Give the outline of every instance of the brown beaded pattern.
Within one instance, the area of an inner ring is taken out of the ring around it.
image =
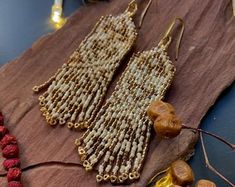
[[[56,74],[43,84],[32,88],[36,92],[48,88],[39,98],[40,109],[47,122],[51,125],[62,124],[60,125],[66,124],[70,128],[80,129],[87,128],[90,122],[95,116],[99,108],[115,71],[123,58],[128,52],[133,45],[137,35],[136,28],[132,19],[135,12],[131,12],[131,8],[136,8],[132,1],[132,7],[129,5],[128,9],[123,13],[115,17],[110,15],[101,18],[92,31],[81,43],[77,50],[70,56],[68,63],[66,63],[58,70]]]
[[[148,118],[146,114],[146,110],[152,100],[162,99],[166,91],[170,85],[174,75],[175,69],[165,50],[169,46],[170,40],[166,45],[162,40],[158,46],[150,50],[135,54],[130,60],[128,66],[117,84],[113,93],[99,112],[96,117],[82,137],[76,140],[75,143],[78,147],[78,152],[86,170],[91,170],[95,164],[99,163],[98,168],[98,174],[96,178],[98,182],[105,181],[109,181],[113,183],[122,183],[127,180],[132,181],[140,177],[140,173],[147,150],[150,137],[152,123]]]

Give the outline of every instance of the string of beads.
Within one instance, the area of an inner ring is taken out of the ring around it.
[[[87,127],[95,116],[101,104],[110,82],[116,70],[124,57],[132,47],[137,36],[136,28],[132,19],[134,13],[132,9],[130,11],[130,4],[128,9],[123,13],[115,17],[110,15],[101,18],[92,31],[81,43],[77,50],[70,56],[69,61],[62,66],[49,80],[42,84],[33,88],[34,92],[38,92],[46,88],[46,90],[39,98],[40,110],[48,123],[51,125],[62,124],[60,125],[67,124],[68,128],[82,129]]]
[[[161,41],[158,46],[150,50],[135,54],[129,61],[128,66],[118,82],[112,95],[103,106],[92,123],[82,137],[76,140],[75,143],[78,147],[78,153],[85,169],[89,171],[97,164],[98,166],[98,174],[96,178],[98,182],[105,181],[109,181],[113,183],[122,183],[127,180],[133,181],[140,177],[140,173],[147,151],[151,133],[152,123],[146,114],[146,109],[153,100],[162,99],[166,91],[170,85],[175,71],[175,68],[169,58],[165,50],[168,46],[170,42]]]

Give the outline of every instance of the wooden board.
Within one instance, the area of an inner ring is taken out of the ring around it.
[[[75,164],[80,163],[73,141],[82,134],[60,127],[53,128],[47,125],[40,114],[37,102],[37,96],[31,91],[32,87],[47,80],[66,60],[92,28],[101,15],[118,14],[125,9],[129,1],[123,0],[113,0],[108,3],[104,2],[82,8],[71,17],[63,28],[52,34],[45,36],[38,41],[20,57],[5,65],[0,70],[0,107],[7,119],[7,126],[19,141],[22,164],[22,168],[46,162],[46,164],[35,166],[23,173],[23,185],[37,187],[41,186],[56,187],[99,186],[95,180],[95,172],[88,173],[80,166]],[[175,64],[177,68],[176,77],[167,95],[166,100],[174,105],[178,114],[187,125],[197,127],[208,109],[212,106],[220,93],[235,80],[235,21],[232,15],[232,5],[230,0],[197,0],[185,1],[174,0],[160,1],[154,0],[146,16],[143,26],[140,30],[134,52],[149,49],[157,44],[172,19],[179,16],[185,20],[186,28],[181,47],[179,59]],[[180,136],[172,140],[160,141],[153,135],[150,147],[140,180],[130,186],[142,187],[154,173],[166,168],[173,160],[184,157],[190,153],[198,137],[192,132],[185,129]],[[107,97],[111,94],[116,81],[128,62],[127,58],[118,72],[109,90]],[[139,9],[136,22],[147,1],[139,0]],[[169,49],[170,56],[174,57],[175,41]],[[1,186],[6,184],[5,177],[0,182]],[[100,186],[111,186],[109,184]],[[4,173],[3,168],[0,173]]]

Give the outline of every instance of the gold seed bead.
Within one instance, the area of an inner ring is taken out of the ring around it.
[[[38,86],[34,86],[33,89],[33,90],[36,94],[39,90],[39,87]]]
[[[92,170],[92,166],[86,159],[83,163],[83,167],[84,166],[86,171],[88,171]]]
[[[52,119],[52,125],[56,125],[57,124],[57,120],[56,119]]]
[[[117,181],[117,177],[115,175],[111,175],[110,178],[111,183],[113,183]]]
[[[39,96],[38,100],[41,101],[45,99],[45,97],[43,96]]]
[[[41,107],[40,110],[42,113],[46,112],[48,110],[44,107]]]
[[[81,124],[79,123],[75,123],[74,126],[74,128],[79,130],[80,128],[81,130]]]
[[[63,119],[60,119],[59,122],[60,125],[63,125],[67,122]]]
[[[139,179],[140,178],[140,174],[137,172],[133,172],[134,178],[135,179]]]
[[[129,173],[129,179],[131,180],[135,179],[135,177],[134,173]]]
[[[128,174],[127,173],[123,173],[122,176],[124,181],[128,179]]]
[[[104,181],[106,181],[110,179],[110,175],[109,174],[105,174],[103,178]]]
[[[103,180],[103,176],[99,175],[96,175],[96,179],[98,183],[102,181]]]
[[[71,129],[75,126],[72,122],[68,122],[67,125],[68,128]]]
[[[41,107],[45,106],[45,101],[43,100],[42,99],[39,103],[39,104]]]
[[[43,113],[43,117],[44,115],[46,119],[46,121],[49,121],[51,117],[50,117],[48,112],[47,111]]]
[[[80,159],[83,163],[85,161],[87,157],[86,154],[84,154],[80,156]]]
[[[118,178],[119,182],[122,183],[124,182],[123,174],[122,176],[121,174]]]
[[[80,156],[87,154],[86,153],[83,147],[78,147],[78,152]]]
[[[50,118],[48,120],[49,125],[53,125],[53,120],[54,119]]]
[[[75,145],[78,146],[80,146],[82,144],[80,139],[76,139],[75,141]]]

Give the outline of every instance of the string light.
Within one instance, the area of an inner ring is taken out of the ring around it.
[[[232,0],[233,12],[234,17],[235,15],[235,0]]]
[[[62,9],[63,0],[55,0],[54,3],[53,7],[52,5],[51,16],[51,20],[53,25],[58,29],[62,27],[66,21],[66,19],[62,17],[62,15],[63,7]]]

